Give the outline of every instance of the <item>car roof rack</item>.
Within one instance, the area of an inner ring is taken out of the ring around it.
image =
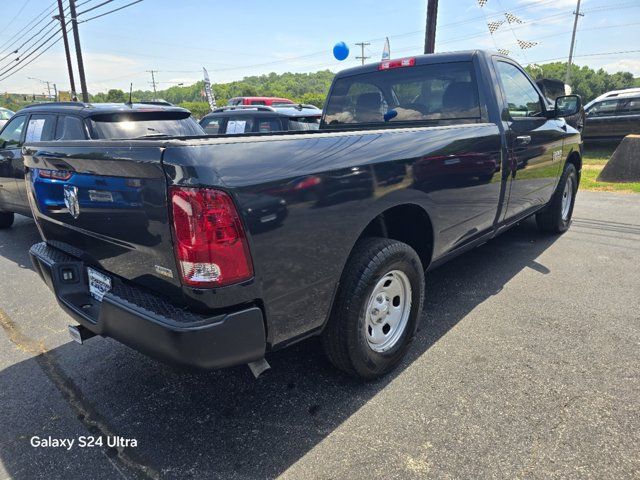
[[[218,112],[238,110],[250,110],[265,111],[276,112],[276,110],[272,107],[264,105],[236,105],[234,106],[228,106],[218,107],[213,110],[214,113]]]
[[[76,102],[71,101],[67,102],[48,102],[34,103],[27,105],[21,108],[49,107],[53,107],[70,106],[81,108],[85,108],[90,107],[90,104],[81,102]]]

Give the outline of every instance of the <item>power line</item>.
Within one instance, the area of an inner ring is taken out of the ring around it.
[[[10,26],[11,26],[14,21],[19,17],[26,7],[31,1],[32,0],[26,0],[28,1],[24,2],[22,6],[16,14],[1,31],[7,30],[6,29]]]
[[[80,16],[84,14],[99,8],[114,1],[115,0],[107,0],[99,4],[88,9],[78,13],[78,16]]]
[[[591,57],[599,56],[616,55],[634,53],[640,53],[640,50],[627,50],[625,51],[604,52],[575,55],[574,54],[574,58]],[[569,57],[555,57],[557,58],[552,58],[540,60],[536,60],[531,63],[536,63],[549,62],[567,59]]]
[[[59,42],[62,38],[59,38],[36,56],[31,60],[22,66],[22,67],[10,74],[0,78],[0,81],[3,81],[12,76],[16,74],[25,68],[36,60],[49,50]]]
[[[6,69],[0,72],[0,76],[5,75],[9,72],[13,70],[18,66],[25,61],[35,53],[58,34],[60,30],[58,30],[45,40],[33,48],[33,50],[25,56],[22,57],[16,60],[18,62],[9,68],[2,67]]]
[[[20,34],[32,26],[34,28],[47,18],[48,14],[54,13],[55,9],[51,11],[51,7],[56,4],[55,0],[52,4],[39,14],[14,34],[0,46],[0,50],[7,48],[9,48],[17,43],[21,40]]]
[[[121,10],[141,2],[144,0],[137,0],[130,3],[115,9],[109,11],[99,15],[83,20],[77,23],[85,23],[90,21],[110,14]]]

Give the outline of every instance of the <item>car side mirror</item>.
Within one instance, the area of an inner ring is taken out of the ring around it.
[[[555,117],[568,117],[576,114],[580,111],[582,107],[582,103],[580,95],[564,95],[556,98],[555,103]]]

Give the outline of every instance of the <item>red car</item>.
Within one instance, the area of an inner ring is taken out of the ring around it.
[[[228,103],[229,106],[246,105],[257,105],[272,106],[286,104],[293,104],[294,102],[288,99],[276,97],[234,97],[229,100]]]

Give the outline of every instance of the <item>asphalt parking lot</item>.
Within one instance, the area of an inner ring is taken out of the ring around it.
[[[66,330],[69,320],[30,266],[26,249],[40,238],[32,220],[20,217],[12,229],[0,233],[0,478],[200,478],[245,479],[281,477],[293,479],[384,478],[640,478],[640,195],[579,192],[572,229],[560,238],[539,235],[533,222],[528,220],[504,235],[428,274],[426,314],[410,355],[394,373],[380,382],[363,384],[340,375],[326,362],[315,340],[269,356],[273,369],[256,381],[245,367],[205,373],[184,372],[158,363],[111,340],[96,337],[82,346],[71,342]],[[30,445],[31,437],[77,438],[94,435],[115,435],[137,440],[136,448],[37,448]]]

